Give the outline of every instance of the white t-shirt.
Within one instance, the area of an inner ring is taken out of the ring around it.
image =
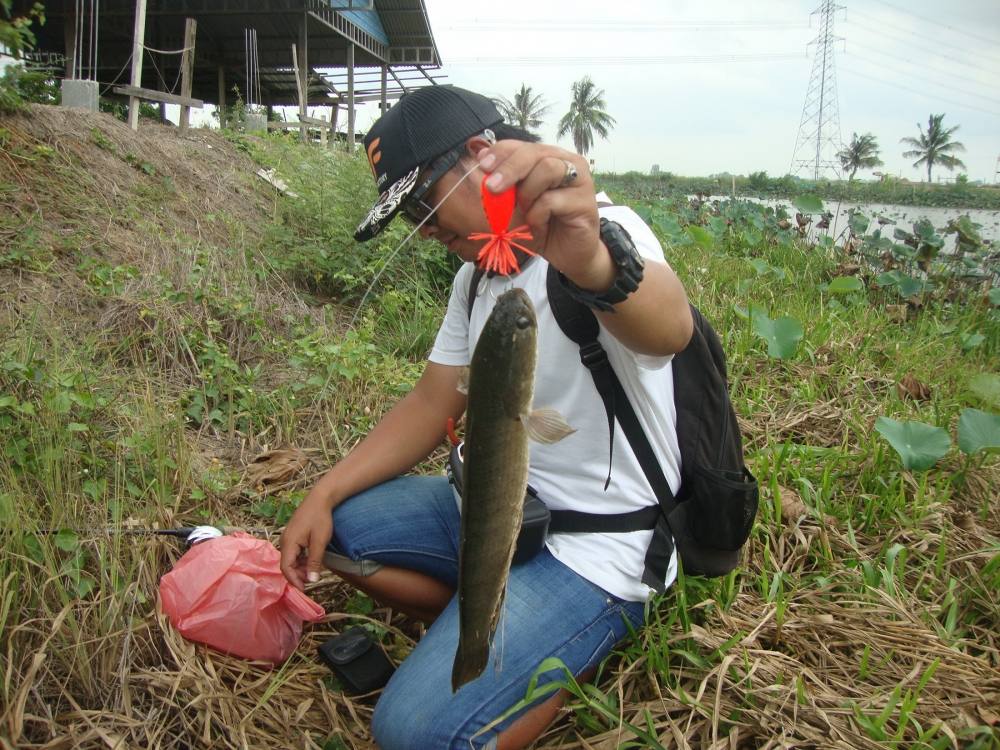
[[[453,366],[467,366],[479,335],[500,294],[513,287],[523,288],[533,302],[538,322],[538,358],[534,389],[534,408],[550,407],[557,409],[577,432],[551,446],[530,442],[529,482],[548,507],[606,514],[629,512],[658,502],[619,424],[615,423],[611,480],[606,492],[603,487],[609,471],[609,443],[607,413],[589,371],[581,364],[578,347],[563,334],[549,306],[546,288],[547,263],[539,256],[524,265],[520,274],[510,277],[482,277],[470,321],[468,317],[468,291],[475,264],[467,263],[456,274],[446,314],[429,358],[434,363]],[[633,353],[601,327],[598,339],[607,352],[612,366],[626,391],[674,494],[680,486],[680,456],[676,433],[671,357],[654,357]],[[651,530],[622,533],[551,534],[545,543],[554,556],[583,577],[624,600],[643,601],[654,591],[641,582]],[[601,207],[600,214],[626,228],[646,262],[666,262],[656,237],[635,212],[624,206]],[[665,583],[669,587],[676,575],[676,551],[669,562]]]

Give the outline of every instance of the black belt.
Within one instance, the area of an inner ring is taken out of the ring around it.
[[[630,512],[615,514],[601,514],[570,510],[550,510],[551,518],[549,525],[549,533],[622,533],[643,530],[650,530],[655,527],[661,512],[660,505],[652,505]]]

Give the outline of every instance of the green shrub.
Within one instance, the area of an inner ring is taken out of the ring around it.
[[[61,101],[61,93],[58,85],[47,71],[26,69],[24,65],[16,64],[5,68],[0,78],[0,112],[10,114],[21,109],[28,103],[57,104]]]

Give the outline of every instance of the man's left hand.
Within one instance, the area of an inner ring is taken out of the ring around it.
[[[493,193],[500,193],[515,184],[517,193],[517,207],[530,228],[534,239],[529,245],[580,287],[602,292],[613,282],[614,272],[610,259],[600,240],[599,223],[594,184],[587,160],[582,156],[551,145],[510,140],[504,140],[479,152],[477,157],[482,168],[491,173],[486,185]]]

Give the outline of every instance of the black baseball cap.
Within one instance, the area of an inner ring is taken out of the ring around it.
[[[496,125],[503,120],[490,98],[452,85],[430,85],[406,94],[373,124],[364,140],[364,146],[380,195],[354,234],[355,240],[364,241],[376,236],[392,219],[416,185],[420,170],[430,162],[460,145],[468,138]]]

